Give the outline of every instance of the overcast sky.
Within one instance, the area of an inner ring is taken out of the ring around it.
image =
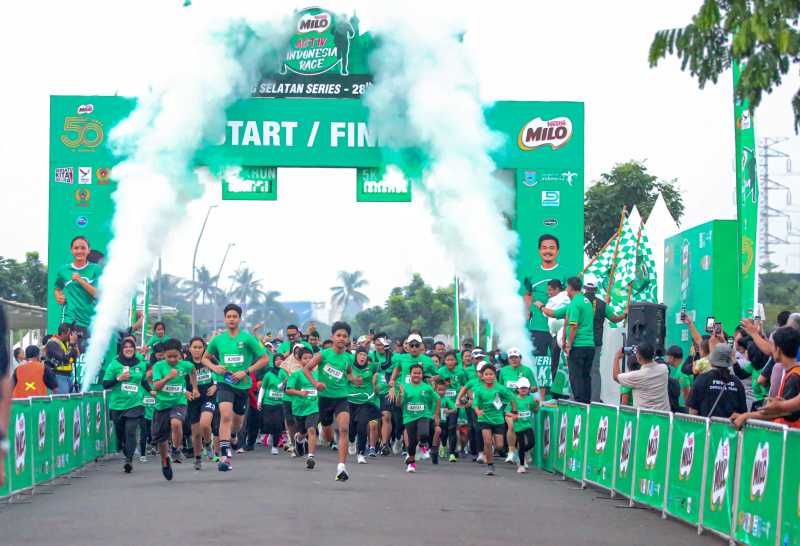
[[[656,30],[685,24],[700,5],[700,0],[665,2],[458,2],[457,7],[467,21],[466,45],[472,52],[483,100],[582,100],[586,106],[586,181],[594,181],[616,163],[632,159],[645,161],[650,171],[663,179],[678,179],[687,210],[681,225],[688,227],[711,219],[735,217],[733,123],[730,73],[723,75],[718,85],[702,89],[670,59],[651,70],[647,64],[647,49]],[[405,283],[415,271],[437,286],[449,282],[454,271],[434,242],[424,205],[418,198],[413,204],[355,203],[354,170],[283,169],[280,173],[278,202],[219,202],[219,186],[209,186],[204,197],[190,206],[188,215],[172,237],[163,258],[165,272],[190,277],[193,246],[208,206],[216,203],[198,253],[198,263],[216,272],[228,242],[235,242],[222,273],[225,279],[242,262],[254,270],[266,289],[281,291],[285,300],[327,300],[338,270],[362,270],[370,283],[365,291],[375,305],[383,302],[391,287]],[[147,84],[148,67],[135,52],[145,48],[154,17],[167,29],[161,7],[169,1],[105,2],[2,3],[0,14],[0,64],[4,82],[0,90],[4,108],[0,144],[2,198],[0,202],[0,255],[20,258],[31,249],[47,255],[47,212],[49,95],[54,94],[130,94]],[[790,98],[800,83],[794,75],[776,92],[766,98],[755,116],[757,136],[791,136],[784,149],[800,157],[800,141],[794,136]],[[346,260],[329,244],[331,234],[319,217],[335,206],[350,247]],[[310,244],[316,260],[299,266],[290,263],[287,248]],[[800,271],[799,244],[789,254],[784,248],[774,260],[787,270]],[[794,178],[778,179],[800,190]],[[776,223],[772,228],[781,237],[786,228]],[[774,163],[774,172],[784,172],[783,161]],[[778,194],[774,200],[782,205],[786,196]],[[337,2],[322,4],[335,11]]]

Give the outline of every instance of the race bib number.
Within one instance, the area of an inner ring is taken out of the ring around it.
[[[517,382],[514,380],[510,380],[506,382],[506,387],[512,389],[516,389],[517,387]]]
[[[304,389],[304,392],[308,394],[306,395],[309,397],[313,397],[317,396],[317,389],[311,388],[309,389]]]
[[[181,393],[184,392],[184,385],[166,385],[163,390],[168,393],[175,394]]]
[[[197,381],[210,381],[212,376],[212,373],[210,369],[206,368],[197,372]]]
[[[410,412],[420,412],[424,411],[426,405],[422,404],[407,404],[406,409]]]
[[[450,398],[455,398],[457,395],[457,391],[455,390],[446,390],[445,393],[445,397]]]
[[[274,399],[282,399],[284,394],[280,391],[270,390],[269,393],[269,398]]]
[[[411,382],[410,375],[407,375],[404,380],[404,381],[406,384],[410,384]]]
[[[330,365],[331,364],[326,364],[324,368],[323,367],[323,372],[332,377],[338,380],[342,379],[344,373]]]
[[[529,418],[531,417],[531,412],[527,410],[525,411],[520,411],[518,412],[518,416],[520,419]]]
[[[121,388],[122,391],[132,393],[137,393],[139,390],[139,386],[135,384],[127,383],[122,383]]]
[[[153,397],[146,397],[142,400],[144,405],[155,405],[155,398]]]
[[[244,361],[244,355],[225,355],[223,360],[225,365],[233,365],[242,364]]]
[[[494,400],[492,405],[498,410],[502,409],[503,405],[503,403],[499,396],[496,396]]]

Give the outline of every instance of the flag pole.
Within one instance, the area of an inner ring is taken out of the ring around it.
[[[619,242],[626,215],[626,207],[623,206],[619,225],[616,236],[616,241],[608,283],[608,288],[605,299],[608,304],[611,298],[611,291],[613,286],[614,278],[617,262],[617,257],[619,246]]]
[[[643,223],[640,223],[638,230],[637,236],[636,249],[634,258],[634,262],[637,263],[638,261],[639,250],[641,238]],[[633,281],[628,288],[628,292],[626,308],[630,305],[632,295],[633,285]]]
[[[459,281],[457,273],[454,277],[454,306],[453,310],[454,336],[454,347],[457,351],[460,347],[460,323],[459,300],[460,300],[459,293]]]

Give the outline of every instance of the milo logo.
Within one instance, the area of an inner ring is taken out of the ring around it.
[[[688,479],[692,469],[695,449],[695,438],[694,431],[690,433],[685,433],[684,436],[679,467],[679,479],[681,480]]]
[[[518,145],[522,150],[527,151],[533,150],[537,148],[549,145],[554,150],[563,147],[571,138],[573,131],[572,123],[570,119],[564,116],[547,120],[537,117],[528,122],[521,130],[518,136]]]
[[[80,448],[81,438],[81,414],[80,407],[75,407],[73,414],[73,452],[77,452]]]
[[[550,416],[546,415],[543,422],[543,458],[549,458],[550,450],[550,431],[551,427],[550,422]]]
[[[40,451],[44,448],[46,440],[46,430],[47,422],[46,413],[43,409],[39,411],[38,418],[38,447]]]
[[[620,450],[619,469],[620,475],[625,475],[629,468],[632,437],[632,422],[628,421],[624,426],[622,440]]]
[[[652,468],[655,466],[659,449],[660,437],[660,427],[657,425],[652,425],[649,432],[646,452],[645,457],[645,468]]]
[[[729,473],[730,451],[730,443],[729,439],[725,439],[719,441],[714,461],[713,474],[711,492],[711,509],[714,510],[720,509],[725,499]]]
[[[90,426],[91,420],[91,405],[92,404],[88,403],[85,406],[85,421],[87,428]]]
[[[95,430],[99,433],[101,429],[102,421],[102,411],[100,402],[98,401],[95,405]]]
[[[65,422],[65,411],[63,407],[59,408],[58,415],[58,443],[61,444],[65,441],[65,431],[66,427]]]
[[[279,72],[286,75],[288,71],[302,75],[311,76],[326,73],[338,65],[340,75],[348,75],[350,41],[357,34],[353,22],[344,17],[336,17],[331,12],[318,8],[311,8],[299,12],[297,21],[296,30]]]
[[[26,448],[27,444],[26,439],[26,422],[24,413],[20,413],[16,416],[15,425],[15,434],[14,438],[15,452],[15,471],[18,476],[25,468]]]
[[[608,435],[608,431],[609,421],[607,416],[603,416],[600,420],[598,426],[597,432],[595,452],[599,454],[600,453],[604,452],[607,443]]]
[[[309,13],[303,14],[298,21],[297,26],[297,33],[302,34],[313,32],[322,33],[330,26],[331,22],[330,14],[326,12],[313,15]]]
[[[752,469],[750,496],[751,500],[757,499],[762,500],[766,489],[769,460],[769,443],[760,444],[760,442],[756,447],[755,458]]]
[[[558,456],[561,457],[565,456],[566,448],[568,421],[567,413],[563,413],[560,425],[559,434]]]
[[[573,425],[572,434],[572,445],[573,449],[577,449],[579,445],[580,441],[580,437],[582,421],[582,417],[579,413],[575,418]]]

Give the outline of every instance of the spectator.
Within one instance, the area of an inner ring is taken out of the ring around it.
[[[9,352],[8,341],[9,337],[5,314],[1,305],[0,307],[0,486],[3,485],[5,478],[4,471],[5,467],[4,460],[8,446],[7,440],[8,422],[10,413],[11,397],[11,391],[9,378],[9,374],[11,366],[8,356]],[[15,349],[13,357],[17,358],[17,353]]]
[[[15,366],[21,363],[24,359],[24,351],[22,347],[18,347],[13,350],[14,366],[15,364]]]
[[[14,370],[12,378],[13,394],[13,398],[25,398],[33,396],[45,396],[49,393],[47,389],[55,390],[58,386],[55,374],[52,369],[44,364],[40,359],[40,351],[38,346],[33,345],[26,347],[25,354],[25,361]]]
[[[70,337],[75,335],[71,324],[63,323],[58,327],[58,333],[50,337],[45,346],[45,363],[54,370],[58,385],[54,392],[61,394],[69,394],[72,389],[73,381],[72,377],[73,373],[74,363],[77,359],[79,352],[75,338],[73,338],[75,343],[70,346]]]
[[[686,375],[681,369],[683,361],[683,351],[680,346],[674,345],[667,349],[666,356],[666,362],[669,366],[670,378],[678,382],[680,394],[679,397],[679,403],[680,407],[685,407],[685,403],[689,396],[692,387],[693,377]]]
[[[613,323],[619,323],[627,317],[628,313],[628,307],[620,315],[615,315],[612,308],[606,305],[605,301],[601,298],[596,298],[597,286],[597,280],[588,274],[585,279],[584,289],[584,293],[588,301],[592,304],[594,312],[593,326],[595,350],[592,364],[591,375],[591,400],[595,402],[600,402],[601,388],[600,360],[603,342],[603,333],[606,319]]]
[[[655,349],[652,344],[645,342],[635,346],[635,356],[640,369],[628,372],[621,372],[620,365],[624,352],[622,348],[616,352],[612,371],[613,379],[621,385],[632,388],[633,406],[643,409],[670,411],[670,407],[668,395],[668,388],[669,370],[662,364],[654,361]]]
[[[709,357],[709,362],[712,367],[710,371],[700,375],[695,381],[692,391],[688,400],[687,405],[691,414],[707,417],[716,417],[729,418],[732,414],[746,412],[747,408],[745,389],[741,381],[730,372],[733,365],[733,349],[726,343],[717,343]]]
[[[776,397],[784,374],[784,369],[782,365],[773,358],[773,361],[762,369],[761,376],[758,380],[760,384],[769,388],[768,396],[772,398]],[[759,325],[755,321],[745,318],[742,322],[742,326],[746,332],[750,335],[753,341],[762,352],[769,354],[774,354],[773,343],[762,335]],[[787,320],[786,327],[790,327],[800,332],[800,313],[792,313]]]

